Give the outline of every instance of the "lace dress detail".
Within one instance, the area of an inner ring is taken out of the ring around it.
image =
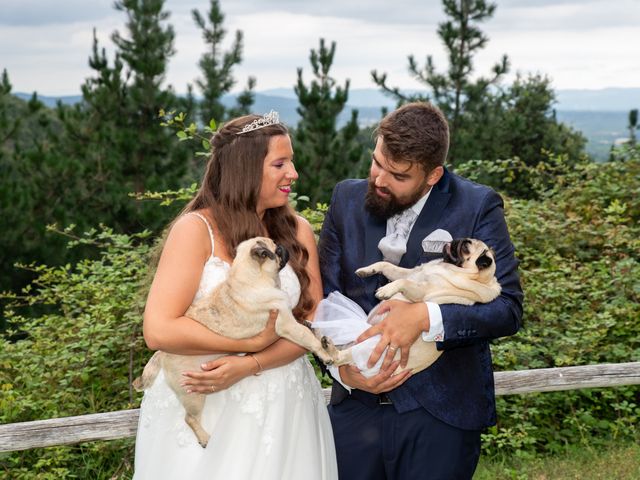
[[[279,480],[305,478],[311,480],[337,479],[337,471],[331,426],[318,380],[307,358],[304,356],[282,367],[265,370],[261,375],[246,377],[226,390],[207,395],[201,424],[212,435],[207,448],[203,449],[197,442],[194,434],[184,421],[184,409],[160,373],[152,386],[145,392],[141,407],[136,447],[134,480],[155,479],[180,479],[193,480],[226,479],[231,480],[268,479]],[[207,225],[212,243],[212,254],[206,262],[195,299],[207,294],[227,277],[230,265],[213,254],[214,239],[211,228],[204,217],[196,213]],[[288,264],[280,273],[281,287],[288,294],[291,308],[297,304],[300,294],[300,285],[294,272]]]

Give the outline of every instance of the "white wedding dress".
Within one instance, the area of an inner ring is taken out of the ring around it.
[[[271,480],[333,480],[338,478],[335,451],[330,421],[321,388],[306,355],[282,367],[265,370],[261,375],[247,377],[225,390],[207,395],[202,420],[203,428],[212,435],[205,450],[199,445],[194,434],[184,421],[184,409],[160,372],[153,385],[146,390],[142,401],[136,443],[134,480],[171,480],[175,479],[194,480],[248,480],[252,479]],[[208,293],[227,277],[229,264],[212,255],[205,264],[196,299]],[[291,306],[297,304],[300,293],[298,278],[288,264],[280,273],[281,285],[289,297]]]

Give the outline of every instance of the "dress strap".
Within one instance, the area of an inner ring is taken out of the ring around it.
[[[210,224],[204,215],[201,214],[197,212],[187,212],[188,215],[192,214],[200,218],[206,225],[209,233],[211,244],[211,253],[210,258],[215,256],[214,255],[214,238],[213,231]]]

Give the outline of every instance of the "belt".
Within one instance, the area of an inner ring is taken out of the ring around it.
[[[393,402],[388,393],[374,394],[360,390],[356,389],[352,389],[350,396],[371,408],[375,407],[379,405],[391,405]]]

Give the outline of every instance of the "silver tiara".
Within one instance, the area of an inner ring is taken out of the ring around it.
[[[239,135],[252,131],[276,124],[280,124],[279,115],[277,111],[271,110],[270,112],[246,125],[243,128],[240,132],[237,132],[237,135]]]

